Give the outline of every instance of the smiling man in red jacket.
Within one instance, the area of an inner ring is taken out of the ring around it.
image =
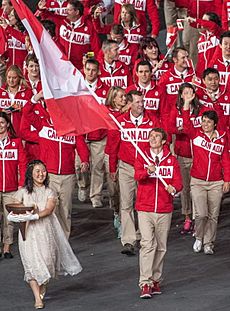
[[[135,178],[138,182],[136,205],[136,209],[138,212],[138,222],[141,235],[141,241],[140,258],[139,262],[140,266],[140,272],[139,285],[141,289],[140,298],[150,298],[155,294],[161,294],[159,283],[162,279],[163,262],[167,247],[167,240],[171,222],[173,207],[173,194],[182,190],[182,180],[179,165],[175,157],[170,152],[165,144],[167,139],[167,136],[164,130],[160,128],[153,128],[149,135],[150,147],[145,148],[145,153],[151,164],[147,165],[143,158],[139,156],[135,163]],[[160,180],[159,176],[163,178],[168,185],[166,188]]]

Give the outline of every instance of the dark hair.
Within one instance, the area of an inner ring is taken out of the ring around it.
[[[68,3],[72,5],[73,6],[75,10],[79,10],[79,15],[82,16],[84,12],[84,7],[82,3],[80,1],[76,0],[68,0]]]
[[[92,64],[96,65],[98,70],[99,70],[99,63],[96,59],[92,58],[90,58],[86,60],[84,67],[86,67],[87,64]]]
[[[28,192],[28,193],[32,193],[33,191],[34,184],[32,174],[33,176],[33,170],[36,164],[37,165],[43,165],[47,171],[45,164],[40,160],[34,160],[30,162],[28,164],[25,176],[25,179],[24,186]],[[43,183],[45,187],[48,187],[49,183],[49,179],[48,172],[47,173],[46,178]]]
[[[215,128],[218,122],[218,116],[216,111],[212,110],[207,110],[209,111],[205,111],[202,115],[202,119],[203,121],[203,117],[207,117],[209,119],[214,121]]]
[[[227,32],[222,33],[220,37],[220,44],[222,44],[223,39],[226,38],[230,38],[230,31],[225,31]]]
[[[148,66],[151,73],[152,71],[152,67],[149,61],[145,60],[143,60],[139,62],[136,67],[136,72],[138,72],[139,66]]]
[[[56,33],[56,25],[53,21],[49,20],[42,20],[41,23],[43,26],[45,28],[52,38],[55,37]]]
[[[10,116],[5,112],[1,111],[0,113],[0,117],[4,119],[5,119],[5,120],[9,126],[8,127],[8,133],[11,135],[8,135],[12,138],[15,138],[16,137],[16,133],[13,126],[11,122]]]
[[[111,27],[111,32],[112,32],[116,35],[120,35],[124,36],[124,29],[122,25],[120,24],[113,24],[112,29]]]
[[[213,68],[209,68],[211,67],[208,68],[204,70],[202,75],[202,79],[205,79],[207,75],[212,74],[217,74],[219,78],[220,76],[219,72],[217,69]]]
[[[182,51],[188,52],[186,48],[182,47],[177,47],[173,50],[172,54],[172,58],[177,58],[179,52]]]
[[[144,54],[143,50],[146,50],[146,48],[154,46],[155,47],[158,49],[158,62],[160,59],[160,54],[161,54],[159,46],[157,42],[154,38],[150,37],[143,37],[142,39],[141,37],[140,44],[140,50],[141,58],[146,59],[144,60],[148,60],[148,58],[146,54]]]
[[[127,98],[127,102],[131,102],[132,103],[134,99],[133,96],[133,95],[142,96],[143,96],[142,92],[136,90],[132,90],[128,92],[126,98]]]
[[[16,26],[17,26],[19,31],[22,32],[26,31],[25,30],[25,28],[15,9],[13,9],[13,13],[15,17],[16,21]]]
[[[206,14],[209,18],[209,21],[211,21],[215,23],[219,26],[221,27],[222,26],[220,16],[213,12],[207,12],[209,13],[204,13],[205,16]]]
[[[187,82],[186,82],[182,84],[181,84],[179,88],[178,93],[176,104],[176,108],[178,109],[180,113],[182,113],[182,109],[184,105],[184,101],[181,96],[182,96],[183,91],[185,88],[189,88],[193,90],[194,93],[196,93],[195,87],[191,84]],[[195,98],[192,100],[191,105],[192,109],[192,113],[196,116],[198,116],[200,109],[200,104],[198,99],[196,95]]]
[[[35,54],[33,52],[32,54],[28,54],[25,60],[26,66],[28,66],[30,61],[35,62],[33,63],[39,64],[38,60]]]
[[[162,140],[166,140],[165,141],[167,140],[167,134],[164,130],[164,129],[156,127],[156,128],[151,129],[150,133],[149,131],[149,136],[153,131],[156,132],[163,134],[162,135]]]

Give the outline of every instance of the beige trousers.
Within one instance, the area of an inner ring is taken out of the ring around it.
[[[189,53],[189,57],[193,60],[194,66],[196,66],[197,60],[198,51],[197,46],[197,42],[199,38],[200,35],[198,30],[190,26],[188,22],[184,22],[184,29],[182,32],[182,43],[180,39],[181,36],[178,36],[177,44],[175,45],[179,46],[183,46],[187,49]],[[164,11],[166,24],[167,26],[172,25],[176,26],[176,20],[179,19],[183,19],[188,16],[187,15],[187,9],[183,8],[178,8],[175,6],[175,2],[173,2],[169,0],[164,0]]]
[[[137,239],[135,226],[134,209],[134,200],[136,192],[137,187],[137,183],[134,178],[134,167],[122,161],[119,161],[119,178],[120,198],[120,202],[121,224],[122,227],[121,242],[123,246],[127,243],[134,245],[134,244]]]
[[[118,180],[114,182],[111,178],[110,176],[109,165],[109,157],[106,153],[104,159],[105,168],[106,180],[107,184],[107,188],[109,195],[109,201],[110,209],[111,207],[114,211],[114,213],[118,214],[119,212],[119,185]]]
[[[11,191],[13,192],[0,192],[0,207],[1,205],[0,212],[0,216],[2,220],[2,225],[1,225],[3,233],[3,243],[8,245],[13,244],[13,234],[14,226],[13,222],[10,222],[7,220],[8,212],[5,207],[6,204],[9,204],[13,202],[14,201],[13,196],[15,193],[15,191]]]
[[[181,199],[182,211],[182,215],[188,215],[192,214],[192,207],[190,191],[190,184],[191,178],[190,171],[192,163],[192,159],[178,156],[178,160],[180,167],[183,183],[183,189],[181,193]]]
[[[194,206],[195,214],[195,235],[197,239],[203,240],[203,244],[213,244],[216,238],[217,225],[220,207],[222,197],[223,193],[223,181],[215,181],[211,182],[198,179],[191,177],[191,190],[192,198]]]
[[[95,201],[101,201],[102,189],[103,187],[105,170],[104,165],[104,151],[106,143],[106,136],[105,138],[99,141],[90,141],[88,144],[90,150],[91,164],[91,168],[90,189],[90,198],[92,202]]]
[[[72,203],[72,199],[73,191],[75,186],[76,178],[74,174],[66,175],[58,175],[50,173],[49,174],[50,182],[49,187],[55,191],[56,191],[58,197],[58,201],[57,205],[55,209],[55,212],[61,225],[64,232],[67,238],[69,238],[71,230],[71,221]]]
[[[139,227],[141,235],[141,244],[140,255],[139,259],[140,271],[139,286],[141,287],[146,284],[151,285],[153,281],[160,282],[162,279],[163,263],[164,259],[167,249],[167,240],[172,218],[172,213],[162,213],[146,212],[138,211],[138,219]]]
[[[189,53],[189,58],[193,61],[194,67],[195,67],[197,63],[198,53],[197,43],[199,39],[200,35],[200,34],[199,30],[190,26],[189,23],[185,22],[184,25],[184,29],[182,37],[183,44]]]

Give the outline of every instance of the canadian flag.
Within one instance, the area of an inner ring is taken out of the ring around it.
[[[87,133],[99,129],[117,129],[117,127],[108,114],[108,108],[99,104],[96,99],[96,95],[88,89],[82,75],[65,56],[60,50],[47,32],[22,0],[11,0],[14,8],[29,34],[30,40],[37,58],[39,62],[42,86],[44,96],[49,112],[58,135],[78,135]]]
[[[176,26],[168,26],[167,29],[166,40],[166,44],[169,49],[171,49],[175,43],[177,39],[178,29]]]

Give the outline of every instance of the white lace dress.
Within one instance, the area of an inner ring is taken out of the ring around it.
[[[35,221],[27,222],[26,235],[26,239],[24,242],[19,231],[19,249],[21,258],[25,272],[25,281],[35,279],[39,285],[43,284],[49,281],[50,279],[62,274],[77,275],[82,269],[82,268],[78,260],[74,254],[70,245],[55,214],[54,213],[50,215]],[[48,198],[56,198],[55,193],[49,188],[44,187],[35,187],[33,193],[29,195],[25,188],[22,188],[17,191],[14,197],[26,206],[30,206],[35,203],[40,212],[45,209]]]

